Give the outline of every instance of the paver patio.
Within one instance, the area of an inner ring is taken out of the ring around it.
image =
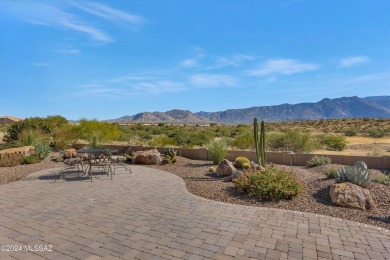
[[[87,180],[70,181],[70,179],[55,182],[48,176],[59,170],[48,170],[33,174],[29,179],[0,186],[0,244],[28,246],[52,246],[50,251],[36,251],[0,252],[0,259],[117,259],[251,259],[385,259],[390,259],[390,231],[349,221],[307,213],[234,205],[203,199],[188,192],[182,179],[172,174],[148,168],[132,166],[133,173],[129,174],[119,169],[113,180],[105,176],[91,182]],[[2,246],[2,250],[11,248]]]

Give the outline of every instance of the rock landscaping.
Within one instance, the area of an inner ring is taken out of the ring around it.
[[[161,163],[162,161],[162,159],[159,152],[157,150],[153,149],[154,150],[141,151],[135,152],[134,157],[134,162],[138,164],[151,165],[157,165]]]
[[[231,176],[236,170],[236,169],[233,164],[233,163],[225,159],[221,161],[221,162],[216,170],[217,177],[218,176]]]
[[[330,196],[333,203],[337,205],[346,207],[351,208],[355,208],[363,210],[369,210],[376,209],[376,206],[370,194],[369,190],[363,188],[357,185],[347,182],[337,183],[332,185],[330,189]]]
[[[330,194],[330,187],[335,184],[335,179],[326,177],[325,172],[334,168],[339,168],[342,166],[333,164],[314,167],[275,165],[278,169],[289,172],[303,185],[304,189],[296,198],[291,200],[261,201],[256,197],[250,197],[236,190],[230,176],[220,177],[214,172],[209,172],[209,168],[213,165],[208,161],[191,160],[181,157],[177,157],[177,162],[173,164],[146,166],[173,173],[183,178],[189,191],[198,196],[222,202],[251,206],[257,206],[315,213],[315,214],[332,216],[336,219],[345,219],[377,226],[388,229],[390,229],[390,186],[374,182],[371,183],[367,188],[376,207],[364,210],[355,208],[349,208],[335,205],[332,201]],[[369,170],[370,176],[381,176],[384,174],[377,170]]]

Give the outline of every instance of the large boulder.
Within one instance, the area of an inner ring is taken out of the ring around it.
[[[337,183],[331,186],[330,191],[330,196],[333,203],[337,205],[352,208],[356,208],[366,210],[376,209],[376,206],[370,194],[369,190],[363,188],[357,185],[353,184],[349,182],[342,183]]]
[[[217,176],[231,176],[237,170],[234,166],[232,162],[231,162],[226,159],[225,159],[223,160],[222,160],[218,167],[216,171]]]
[[[5,149],[0,151],[0,158],[6,158],[19,157],[23,157],[31,155],[35,153],[35,147],[33,146],[24,146],[22,147]]]
[[[134,155],[134,162],[140,164],[153,165],[160,164],[162,161],[160,154],[156,149],[152,149],[154,150],[141,151],[135,152]]]

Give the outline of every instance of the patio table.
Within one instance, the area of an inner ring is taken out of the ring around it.
[[[112,166],[112,162],[110,157],[113,153],[117,153],[117,149],[97,148],[95,149],[83,149],[77,150],[77,153],[82,154],[87,154],[87,165],[90,167],[86,167],[86,169],[85,174],[86,174],[90,175],[91,179],[91,183],[93,178],[92,171],[92,167],[98,167],[103,169],[103,171],[107,173],[107,175],[111,174],[111,181],[112,179],[112,172],[113,174]]]

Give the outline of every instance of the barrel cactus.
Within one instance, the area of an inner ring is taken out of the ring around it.
[[[243,165],[246,163],[250,165],[250,160],[247,158],[243,156],[240,156],[236,158],[234,164],[235,167],[238,168],[243,168]]]

